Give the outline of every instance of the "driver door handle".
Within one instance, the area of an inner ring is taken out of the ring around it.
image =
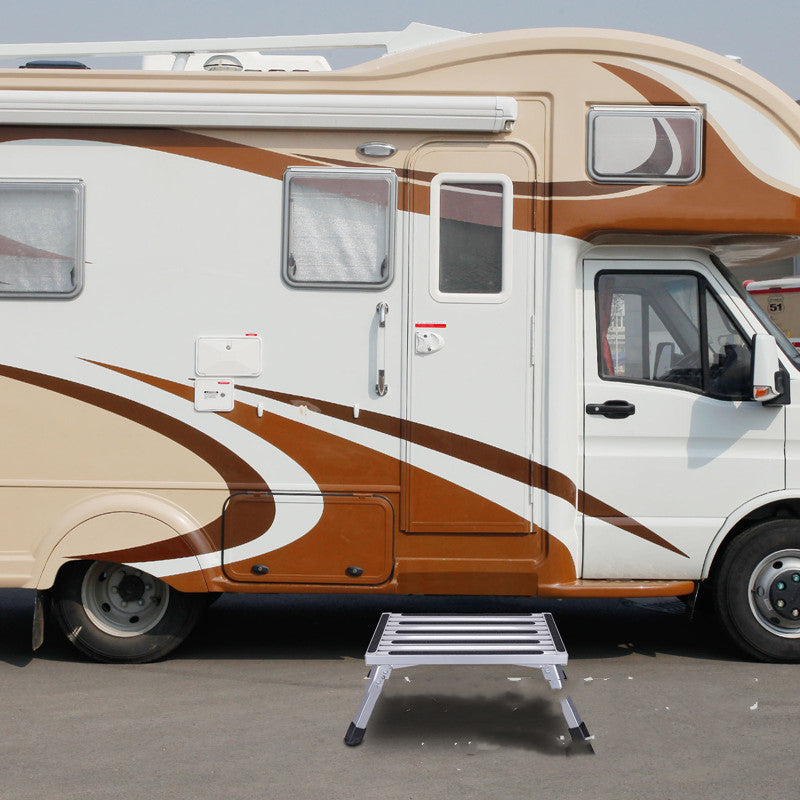
[[[620,419],[625,418],[635,413],[635,405],[623,400],[611,400],[601,404],[587,404],[586,409],[586,413],[592,415],[601,415],[611,419]]]

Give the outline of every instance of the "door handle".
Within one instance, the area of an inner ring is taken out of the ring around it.
[[[388,391],[388,386],[386,382],[385,355],[385,339],[386,319],[389,309],[388,303],[381,302],[376,305],[376,311],[378,317],[376,351],[377,369],[377,378],[375,389],[378,396],[382,397],[386,395]]]
[[[635,413],[635,405],[623,400],[611,400],[601,404],[587,404],[586,409],[586,413],[592,415],[601,415],[611,419],[620,419],[625,418]]]

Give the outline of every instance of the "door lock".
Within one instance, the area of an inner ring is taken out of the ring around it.
[[[425,331],[415,331],[415,352],[418,354],[427,354],[437,352],[443,348],[445,343],[444,338],[441,334],[435,332]]]

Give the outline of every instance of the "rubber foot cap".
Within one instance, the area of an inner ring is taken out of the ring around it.
[[[581,722],[579,726],[569,729],[571,740],[567,748],[566,755],[594,754],[593,746],[589,740],[590,736],[589,732],[584,722]]]
[[[579,726],[573,728],[569,728],[569,731],[572,741],[584,741],[589,739],[590,734],[584,722],[581,722]]]
[[[356,727],[355,723],[351,722],[344,738],[344,743],[349,746],[356,746],[362,743],[365,733],[365,728]]]

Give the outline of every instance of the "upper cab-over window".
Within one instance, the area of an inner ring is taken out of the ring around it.
[[[589,109],[588,123],[587,171],[592,180],[599,183],[664,184],[687,184],[697,180],[702,170],[702,112],[700,108],[651,106],[596,106]]]

